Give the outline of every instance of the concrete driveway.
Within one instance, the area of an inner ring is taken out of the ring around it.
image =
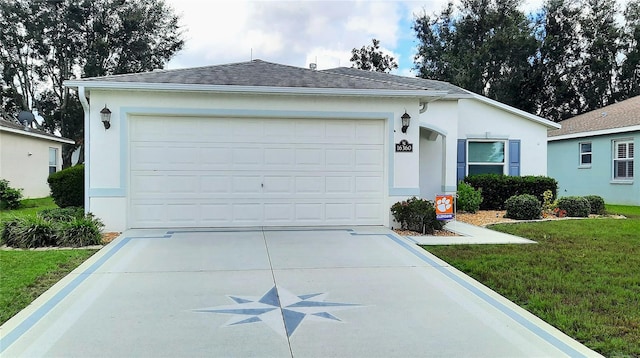
[[[111,243],[1,328],[0,355],[7,357],[63,356],[68,357],[460,357],[527,357],[598,356],[590,350],[382,226],[358,228],[201,230],[130,230]]]

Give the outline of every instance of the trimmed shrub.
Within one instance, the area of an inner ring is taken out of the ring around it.
[[[391,208],[391,212],[396,220],[402,227],[402,229],[425,233],[433,233],[434,230],[440,230],[444,225],[441,221],[437,220],[436,217],[434,202],[432,201],[415,197],[413,197],[405,201],[395,203]]]
[[[557,205],[558,209],[566,211],[566,215],[569,217],[588,217],[589,213],[591,212],[591,208],[589,202],[586,198],[582,197],[572,196],[567,197],[562,197],[558,199]]]
[[[535,196],[528,194],[519,195],[513,196],[506,200],[505,204],[506,212],[505,217],[520,220],[532,220],[540,218],[542,211],[542,206],[539,200]]]
[[[104,226],[100,220],[91,215],[83,216],[80,218],[74,218],[68,221],[61,221],[58,225],[57,242],[58,246],[71,247],[79,247],[91,245],[99,245],[101,242],[101,231]]]
[[[515,195],[526,194],[534,195],[540,201],[544,200],[544,192],[550,190],[552,194],[552,198],[556,198],[557,188],[557,181],[553,178],[542,176],[509,176],[493,174],[481,174],[466,177],[464,181],[476,189],[481,189],[483,200],[480,206],[480,210],[501,210],[505,209],[505,203],[507,199]]]
[[[483,199],[482,198],[481,189],[475,189],[470,185],[464,182],[459,182],[457,189],[457,201],[456,199],[457,210],[458,210],[470,213],[474,213],[478,211],[481,203]]]
[[[0,179],[0,208],[5,208],[11,210],[16,209],[20,207],[20,201],[22,198],[22,189],[13,188],[9,185],[9,181],[4,179]]]
[[[590,213],[593,214],[597,215],[601,215],[605,214],[605,202],[603,198],[599,196],[595,195],[587,195],[589,196],[584,196],[585,200],[586,198],[590,205]]]
[[[84,209],[81,207],[77,207],[71,206],[64,208],[57,208],[45,209],[38,212],[39,216],[46,220],[53,221],[69,221],[82,218],[85,216]]]
[[[51,195],[57,205],[62,208],[71,206],[84,207],[84,165],[77,165],[51,174],[47,180],[51,191]]]

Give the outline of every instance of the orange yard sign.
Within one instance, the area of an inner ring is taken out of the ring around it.
[[[454,210],[454,200],[453,195],[436,195],[435,205],[436,215],[437,220],[449,220],[453,219],[454,215],[453,208]]]

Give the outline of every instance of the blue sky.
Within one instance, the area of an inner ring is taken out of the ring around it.
[[[398,61],[400,68],[393,73],[411,76],[415,75],[412,71],[416,42],[412,26],[414,14],[439,12],[446,4],[446,0],[414,1],[389,0],[383,1],[313,1],[299,0],[295,1],[243,0],[165,0],[182,18],[181,23],[187,46],[168,63],[168,68],[182,68],[240,62],[258,58],[267,61],[307,68],[310,62],[317,62],[318,70],[341,66],[350,67],[351,49],[371,44],[371,38],[379,39],[384,50]],[[543,0],[533,0],[522,3],[525,11],[539,8]]]

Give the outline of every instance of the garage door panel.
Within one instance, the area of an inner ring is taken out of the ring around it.
[[[366,222],[372,220],[376,220],[380,216],[381,210],[381,205],[378,201],[378,203],[359,203],[355,204],[355,220],[357,221]]]
[[[378,176],[356,176],[355,179],[355,193],[360,194],[382,194],[382,178]]]
[[[129,219],[131,227],[194,226],[314,225],[378,225],[383,223],[382,200],[384,196],[384,122],[380,120],[201,118],[159,118],[135,117],[130,120],[131,125],[130,150],[130,209]]]
[[[295,178],[293,176],[273,175],[265,175],[263,178],[263,193],[267,195],[272,194],[292,194],[293,182]]]
[[[322,222],[324,217],[324,208],[322,203],[296,203],[295,206],[295,221],[318,222]]]
[[[200,214],[201,220],[198,226],[218,226],[220,225],[229,226],[229,223],[233,220],[232,211],[232,206],[228,203],[219,203],[217,204],[202,204],[198,206],[200,209]]]
[[[292,222],[294,219],[294,208],[293,204],[289,203],[264,203],[264,222],[271,224],[286,224]]]
[[[257,203],[240,203],[232,204],[233,220],[240,224],[255,224],[261,222],[263,217],[263,206],[261,203]]]
[[[270,148],[268,147],[264,149],[264,163],[267,168],[272,169],[277,169],[273,167],[283,166],[285,168],[290,168],[295,162],[295,154],[291,147],[278,147]]]
[[[360,144],[383,143],[384,141],[384,127],[380,125],[380,121],[358,121],[356,127],[356,131],[354,141],[355,144]]]
[[[352,222],[355,217],[355,209],[353,203],[327,203],[326,206],[326,219],[330,221],[337,222]]]

